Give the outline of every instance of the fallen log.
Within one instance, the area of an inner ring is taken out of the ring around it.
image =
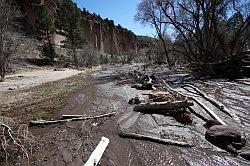
[[[144,140],[158,143],[172,145],[184,147],[192,147],[193,145],[189,143],[185,142],[182,142],[174,140],[168,139],[164,139],[156,137],[144,135],[141,134],[129,133],[120,132],[119,135],[120,136],[126,138],[130,138],[140,140]]]
[[[172,111],[181,109],[186,108],[190,106],[193,106],[193,102],[187,101],[189,100],[184,100],[184,101],[166,102],[162,102],[146,103],[142,103],[134,107],[133,111],[145,113],[152,114],[160,114],[167,115],[172,113]]]
[[[117,113],[115,112],[110,112],[112,113],[103,114],[98,116],[90,117],[84,117],[87,118],[91,118],[95,119],[105,117],[113,116]],[[66,119],[79,118],[86,116],[84,115],[62,115],[62,119]]]
[[[192,97],[193,100],[207,112],[211,117],[219,122],[223,125],[228,125],[218,116],[209,108],[204,104],[197,99],[198,98]]]
[[[91,155],[88,160],[84,165],[85,166],[96,166],[98,165],[101,158],[107,147],[109,143],[110,142],[108,138],[104,137],[102,137],[100,142],[99,143],[96,148]]]
[[[105,114],[92,117],[85,117],[82,115],[65,115],[62,117],[64,118],[72,116],[70,117],[72,118],[68,119],[52,120],[51,121],[43,120],[30,121],[29,124],[29,126],[33,126],[48,125],[60,123],[63,123],[75,121],[79,121],[86,120],[95,119],[107,117],[115,116],[116,112],[113,112]],[[73,116],[74,116],[75,116],[74,118]],[[77,118],[76,116],[78,116]]]
[[[194,90],[201,96],[207,100],[212,104],[218,108],[220,109],[218,110],[220,110],[228,115],[232,118],[239,123],[241,123],[241,122],[238,116],[230,111],[227,107],[218,101],[217,101],[214,99],[210,97],[204,93],[194,86],[189,84],[185,84],[184,86],[192,88]]]
[[[186,96],[188,98],[190,98],[194,101],[206,111],[212,118],[217,120],[218,121],[223,125],[226,125],[226,123],[220,118],[210,109],[204,104],[197,99],[197,98],[190,96],[183,95],[183,94],[177,91],[172,88],[162,79],[162,81],[164,84],[166,86],[171,90],[179,94],[179,95]]]

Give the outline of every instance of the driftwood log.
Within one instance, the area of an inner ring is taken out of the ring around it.
[[[100,162],[101,158],[105,151],[109,143],[110,142],[108,138],[104,137],[102,137],[101,140],[94,151],[92,153],[88,160],[84,165],[85,166],[95,166],[99,165],[99,160]]]
[[[223,125],[226,125],[226,123],[219,117],[210,109],[204,104],[197,99],[197,98],[190,96],[187,97],[190,98],[194,101],[200,106],[214,119],[218,121]],[[187,95],[184,95],[176,90],[170,87],[165,81],[165,80],[162,79],[163,84],[172,91],[173,91],[179,94],[180,95],[185,96]]]
[[[192,85],[188,84],[187,84],[183,86],[188,87],[189,87],[196,91],[198,94],[207,100],[212,104],[218,108],[218,109],[227,114],[231,117],[237,122],[239,123],[241,122],[238,116],[230,111],[227,107],[218,101],[217,101],[214,99],[210,97],[203,92],[199,90],[199,89]]]
[[[144,135],[141,134],[129,133],[120,132],[119,135],[120,136],[122,137],[135,139],[140,140],[145,140],[158,143],[172,145],[184,147],[192,147],[193,145],[189,143],[185,142],[182,142],[174,140],[168,139],[164,139],[156,137]]]
[[[189,100],[184,100],[184,101],[166,102],[162,102],[146,103],[142,103],[134,107],[133,111],[145,113],[152,114],[159,114],[168,115],[172,113],[172,111],[181,109],[186,108],[190,107],[188,106],[193,106],[193,102],[187,101]]]
[[[49,125],[54,124],[70,122],[75,121],[80,121],[94,119],[102,118],[107,117],[115,116],[116,112],[113,112],[105,114],[92,117],[85,117],[82,115],[75,115],[75,116],[79,116],[81,117],[76,117],[68,119],[52,120],[50,121],[44,120],[30,121],[29,124],[31,126]],[[66,118],[64,117],[69,117],[69,116],[73,117],[74,115],[65,115],[62,117]]]
[[[216,115],[213,111],[200,101],[196,98],[194,97],[192,97],[193,100],[207,112],[211,117],[219,122],[223,125],[227,125],[220,117]]]

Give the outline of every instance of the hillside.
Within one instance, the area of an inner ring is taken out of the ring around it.
[[[82,28],[85,34],[87,40],[87,44],[91,46],[96,50],[104,53],[115,54],[121,54],[122,52],[126,52],[130,51],[137,52],[137,43],[136,36],[133,32],[126,29],[120,26],[121,25],[116,26],[113,20],[105,19],[101,18],[101,17],[94,14],[89,13],[85,8],[82,12],[83,19],[82,22]],[[40,5],[46,5],[57,20],[57,12],[58,8],[57,7],[60,2],[59,0],[54,1],[52,0],[15,0],[18,2],[25,17],[24,18],[25,29],[30,33],[35,34],[36,32],[37,12],[36,7]],[[58,34],[54,34],[52,38],[55,45],[59,45],[64,38]],[[56,27],[59,28],[61,27]]]

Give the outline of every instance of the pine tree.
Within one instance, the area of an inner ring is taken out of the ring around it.
[[[82,18],[82,13],[80,9],[70,0],[63,0],[58,11],[59,21],[61,23],[57,24],[62,26],[58,28],[62,29],[65,33],[66,37],[65,46],[72,49],[73,51],[73,59],[76,67],[80,67],[78,65],[78,59],[76,53],[76,49],[81,47],[84,42],[85,42],[85,38],[84,34],[83,29],[81,26]]]
[[[43,45],[42,54],[43,56],[49,58],[52,62],[56,56],[55,50],[51,41],[51,36],[55,31],[55,19],[52,13],[51,14],[47,6],[43,5],[39,6],[38,5],[37,16],[38,14],[37,25],[37,32],[39,36],[45,40],[44,44]]]

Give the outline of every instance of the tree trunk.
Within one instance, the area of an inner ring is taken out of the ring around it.
[[[169,68],[171,71],[172,68],[170,60],[166,46],[166,44],[164,39],[161,35],[160,38],[161,42],[162,41],[165,55],[166,55],[168,66],[169,64]]]
[[[73,60],[76,68],[78,69],[79,67],[79,63],[78,58],[76,54],[76,50],[77,49],[73,48]]]
[[[172,145],[184,147],[192,147],[193,145],[189,143],[185,142],[175,141],[177,140],[164,139],[151,136],[143,135],[142,134],[128,133],[120,132],[119,135],[120,136],[122,137],[136,139],[141,140],[145,140],[159,143],[163,144],[167,144]]]
[[[177,110],[181,109],[186,108],[193,105],[193,103],[189,101],[185,100],[183,101],[167,102],[163,102],[147,103],[143,103],[138,105],[134,107],[133,111],[145,113],[152,114],[156,114],[169,115],[174,114],[175,110]]]
[[[0,75],[1,79],[0,77],[0,82],[3,82],[4,81],[5,73],[5,67],[4,56],[4,52],[3,37],[3,29],[1,29],[0,32]]]

